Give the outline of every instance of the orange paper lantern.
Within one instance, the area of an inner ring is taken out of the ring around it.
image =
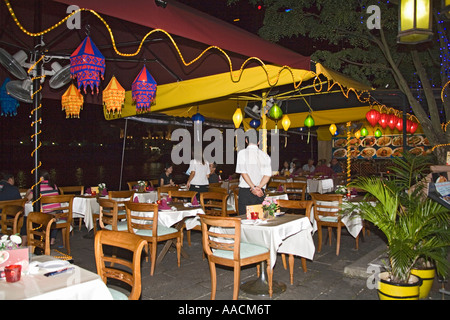
[[[62,110],[66,110],[66,118],[72,117],[76,117],[79,118],[80,111],[84,102],[84,99],[82,95],[79,91],[74,84],[71,84],[62,97]]]
[[[115,112],[121,113],[122,108],[124,104],[125,96],[125,90],[120,84],[114,76],[113,76],[106,88],[104,90],[102,95],[103,103],[108,113]]]

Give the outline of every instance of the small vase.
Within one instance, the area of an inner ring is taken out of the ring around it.
[[[269,220],[274,218],[274,213],[270,211],[264,211],[263,218],[264,216],[264,220]]]
[[[139,186],[138,188],[138,192],[144,192],[145,190],[145,186]]]

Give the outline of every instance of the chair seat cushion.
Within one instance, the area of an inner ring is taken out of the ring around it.
[[[128,296],[121,292],[112,288],[108,288],[113,298],[113,300],[128,300]]]
[[[117,230],[120,231],[127,231],[128,229],[127,222],[126,220],[124,221],[118,221],[117,226]],[[107,225],[104,227],[108,230],[112,230],[112,225]]]
[[[337,224],[338,220],[338,217],[336,216],[319,216],[319,218],[321,221],[328,222],[336,222]]]
[[[250,257],[266,253],[269,251],[268,248],[263,247],[258,245],[242,242],[240,244],[240,259],[244,259]],[[222,250],[218,249],[220,250],[215,250],[213,251],[213,255],[219,257],[228,259],[232,260],[233,258],[233,251],[226,250]]]
[[[170,227],[166,227],[162,225],[158,225],[157,234],[157,236],[162,236],[178,232],[178,230],[174,228]],[[139,229],[134,232],[138,235],[151,237],[153,234],[152,230],[148,229]]]

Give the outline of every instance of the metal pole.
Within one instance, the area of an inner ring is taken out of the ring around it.
[[[122,180],[123,171],[124,159],[125,148],[126,144],[127,130],[127,123],[128,119],[125,119],[125,126],[124,130],[123,145],[122,156],[121,163],[120,178],[119,187],[119,191],[121,190]]]
[[[33,200],[33,211],[41,211],[40,204],[40,184],[38,184],[40,180],[40,175],[37,169],[40,164],[40,154],[39,149],[40,145],[41,117],[41,110],[40,106],[41,100],[41,92],[36,93],[40,87],[40,80],[42,65],[42,60],[35,67],[34,71],[35,73],[34,79],[32,85],[33,94],[34,134],[33,141],[34,139],[34,177]],[[35,30],[40,30],[41,22],[41,1],[37,0],[35,4],[35,22],[34,20]],[[34,57],[35,61],[39,61],[41,57],[40,46],[40,37],[35,37],[35,48]]]

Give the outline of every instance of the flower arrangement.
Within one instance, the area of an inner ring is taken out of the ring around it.
[[[0,240],[0,250],[10,250],[19,248],[19,246],[22,242],[22,240],[18,233],[14,235],[9,235],[11,236],[5,235],[3,235]]]
[[[106,188],[106,184],[104,183],[99,183],[98,186],[99,190],[102,190]]]
[[[147,186],[146,185],[146,182],[144,181],[137,181],[138,186],[143,187]]]
[[[337,185],[335,191],[336,194],[347,194],[347,187],[343,185]]]
[[[279,208],[279,206],[276,199],[272,200],[273,199],[266,199],[262,202],[262,206],[264,213],[266,213],[271,216],[274,216],[275,210],[276,212]]]

